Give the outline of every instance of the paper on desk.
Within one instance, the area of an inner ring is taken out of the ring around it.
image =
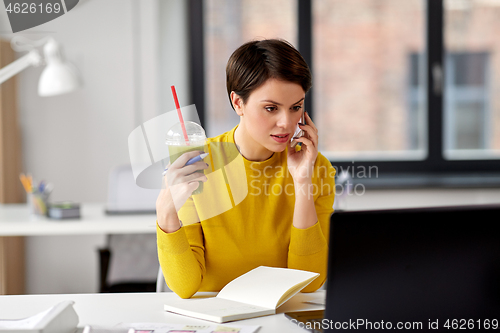
[[[156,323],[121,323],[114,327],[129,328],[133,328],[136,333],[174,333],[178,332],[201,333],[256,333],[261,326],[247,326],[228,324],[219,324],[197,325],[174,324]]]
[[[27,318],[15,320],[4,320],[0,319],[0,330],[11,329],[34,329],[38,323],[40,323],[43,318],[53,309],[49,307],[49,309]]]
[[[0,331],[14,331],[50,332],[51,330],[58,331],[65,329],[75,329],[78,323],[78,317],[73,308],[74,301],[64,301],[48,309],[30,317],[16,320],[4,320],[0,319]]]

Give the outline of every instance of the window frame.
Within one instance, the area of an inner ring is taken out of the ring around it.
[[[425,0],[426,6],[426,68],[427,80],[425,84],[426,94],[426,117],[427,129],[426,133],[427,157],[422,160],[387,160],[331,161],[332,165],[339,171],[354,166],[368,170],[375,165],[378,170],[376,179],[362,179],[358,180],[354,177],[354,183],[362,183],[368,187],[379,188],[389,188],[402,187],[406,188],[423,187],[500,187],[500,159],[446,160],[444,154],[444,128],[443,124],[444,110],[444,74],[441,81],[428,79],[433,77],[433,69],[444,73],[444,6],[443,0]],[[189,0],[189,7],[190,65],[190,75],[192,99],[196,106],[200,117],[201,125],[205,127],[204,38],[203,0]],[[299,50],[314,73],[314,65],[312,55],[312,0],[298,0],[298,46]],[[306,108],[314,120],[314,108],[313,101],[314,89],[310,89],[306,101]]]

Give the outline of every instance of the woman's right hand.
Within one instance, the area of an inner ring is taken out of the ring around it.
[[[156,208],[158,224],[162,230],[168,233],[173,232],[179,229],[180,225],[177,213],[191,195],[198,187],[200,182],[206,182],[207,178],[204,173],[196,171],[207,169],[208,165],[203,160],[187,166],[185,166],[188,160],[203,153],[202,151],[191,151],[183,154],[171,164],[170,163],[163,179],[163,185],[156,202]]]

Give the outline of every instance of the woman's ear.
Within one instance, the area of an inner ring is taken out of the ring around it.
[[[232,104],[233,104],[233,107],[238,115],[241,116],[243,115],[243,101],[241,97],[233,91],[232,91],[230,95]]]

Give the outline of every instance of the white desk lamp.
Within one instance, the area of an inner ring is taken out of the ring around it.
[[[75,69],[70,65],[63,62],[60,52],[60,48],[58,43],[53,38],[49,37],[35,42],[20,36],[12,38],[11,47],[16,51],[24,51],[29,50],[29,53],[1,69],[0,70],[0,84],[27,68],[31,66],[39,66],[42,62],[42,58],[39,51],[35,48],[44,44],[44,51],[45,61],[47,65],[43,71],[40,78],[38,88],[38,94],[41,96],[50,96],[67,93],[76,89],[80,86],[80,81]]]

